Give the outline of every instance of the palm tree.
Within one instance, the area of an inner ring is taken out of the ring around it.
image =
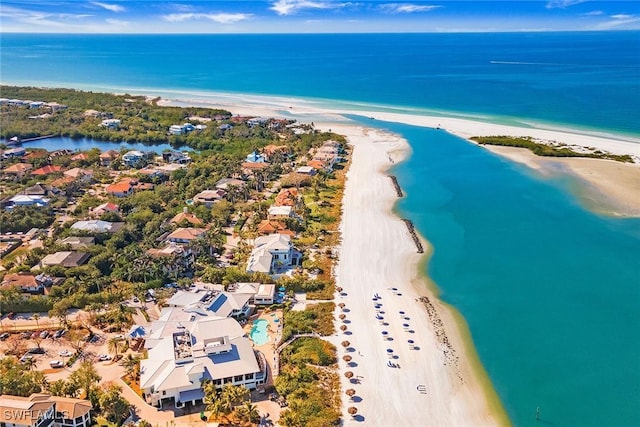
[[[108,348],[110,352],[114,352],[115,353],[115,357],[113,358],[117,359],[119,351],[124,340],[118,337],[114,337],[108,340]]]
[[[127,354],[123,360],[123,365],[127,374],[132,377],[137,377],[139,374],[140,365],[139,367],[140,358],[131,354]]]
[[[39,325],[39,321],[40,317],[39,313],[35,313],[34,312],[33,317],[36,323],[36,329],[38,329]]]
[[[247,423],[256,424],[260,422],[260,414],[256,406],[250,402],[247,401],[241,406],[237,409],[236,414],[239,420]]]

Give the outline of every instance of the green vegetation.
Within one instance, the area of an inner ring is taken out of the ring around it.
[[[339,425],[340,412],[339,379],[334,370],[326,369],[337,362],[336,348],[328,342],[314,338],[301,338],[294,342],[282,352],[281,358],[282,369],[274,384],[278,392],[285,397],[288,403],[288,408],[281,413],[280,422],[284,427],[329,426]]]
[[[51,208],[42,208],[34,206],[15,206],[12,210],[0,209],[0,222],[3,232],[26,232],[33,228],[46,228],[53,222],[55,215]]]
[[[573,151],[570,147],[562,145],[556,146],[549,145],[536,142],[530,137],[494,136],[486,137],[472,137],[470,139],[482,145],[488,145],[507,146],[523,148],[527,148],[535,154],[540,156],[557,157],[574,157],[593,158],[613,160],[623,162],[629,162],[633,163],[633,159],[628,155],[616,155],[602,152],[597,150],[592,153],[581,153]]]
[[[336,305],[332,302],[311,304],[303,311],[293,311],[289,310],[284,313],[284,326],[282,334],[282,341],[284,342],[293,335],[297,334],[315,332],[323,336],[327,336],[335,333],[333,317],[333,312]]]

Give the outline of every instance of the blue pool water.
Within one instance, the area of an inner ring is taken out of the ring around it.
[[[257,345],[261,345],[266,344],[269,340],[267,329],[269,321],[263,319],[259,319],[254,322],[252,328],[249,335],[252,341]]]

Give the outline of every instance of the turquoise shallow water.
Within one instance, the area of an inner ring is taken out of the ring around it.
[[[640,320],[640,265],[637,261],[640,253],[640,219],[605,219],[586,211],[578,205],[561,183],[540,181],[528,175],[525,169],[501,159],[481,148],[441,131],[387,123],[379,124],[409,139],[413,150],[411,158],[393,169],[407,195],[397,206],[401,214],[412,219],[419,230],[434,245],[434,253],[428,264],[428,273],[442,292],[440,297],[458,309],[468,322],[477,351],[512,421],[518,426],[535,426],[535,408],[540,407],[542,420],[550,426],[640,426],[639,398],[640,394],[640,334],[636,331]]]

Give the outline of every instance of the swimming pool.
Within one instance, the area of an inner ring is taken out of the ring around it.
[[[267,333],[268,321],[263,319],[256,319],[253,324],[249,335],[252,341],[257,345],[262,345],[268,342],[270,338]]]

